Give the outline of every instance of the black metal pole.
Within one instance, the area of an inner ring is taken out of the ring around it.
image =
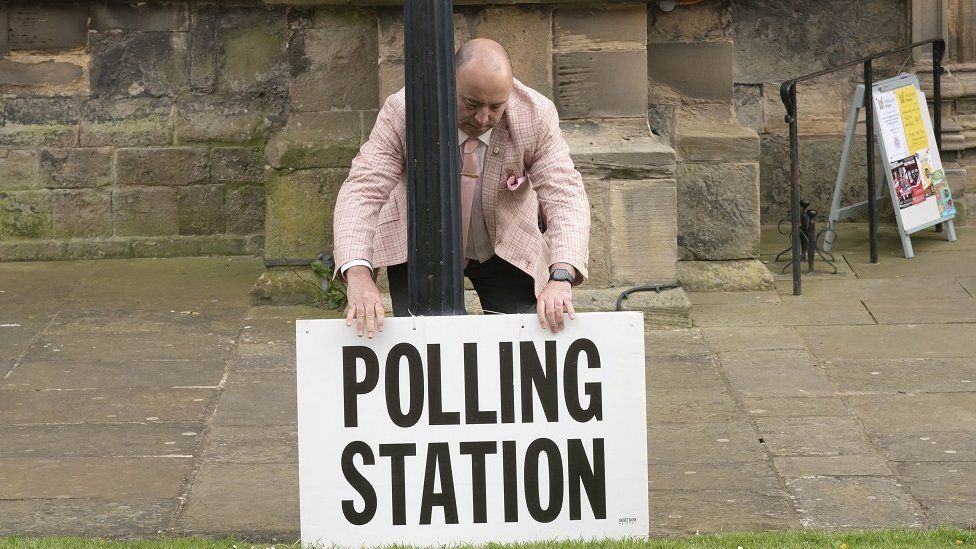
[[[941,85],[942,61],[945,49],[945,42],[941,38],[932,43],[933,79],[933,113],[934,117],[933,126],[937,148],[941,159],[942,150],[942,139],[941,128],[942,116]],[[942,232],[942,223],[936,225],[936,232]]]
[[[864,98],[866,141],[867,195],[869,225],[870,263],[878,263],[877,218],[875,195],[875,169],[874,146],[874,123],[873,100],[873,77],[871,60],[864,61]]]
[[[405,60],[408,195],[408,283],[411,313],[417,315],[447,315],[464,314],[462,258],[459,253],[461,236],[458,183],[459,171],[455,94],[453,0],[409,0],[404,2]]]
[[[800,204],[798,182],[798,137],[796,82],[785,82],[781,88],[781,98],[787,110],[785,120],[789,125],[790,147],[790,173],[791,195],[790,209],[791,213],[791,253],[793,288],[793,295],[802,295],[800,267],[801,263]]]

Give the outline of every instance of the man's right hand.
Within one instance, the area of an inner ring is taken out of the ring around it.
[[[348,269],[345,275],[347,282],[347,295],[346,322],[347,326],[352,326],[355,319],[357,333],[360,337],[364,335],[364,329],[368,338],[373,338],[376,327],[379,332],[383,332],[384,314],[384,309],[380,293],[373,279],[371,270],[367,267],[357,265]]]

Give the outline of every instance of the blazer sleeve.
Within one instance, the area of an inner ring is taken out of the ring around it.
[[[384,102],[368,139],[352,162],[349,175],[342,185],[338,194],[333,223],[335,261],[337,265],[342,265],[351,260],[360,259],[373,263],[373,248],[375,232],[381,208],[389,201],[391,193],[400,180],[404,165],[404,145],[400,135],[403,131],[404,117],[403,105],[391,96]]]
[[[581,175],[575,168],[569,152],[569,148],[560,131],[558,116],[554,106],[551,102],[541,111],[540,124],[540,140],[531,166],[527,170],[545,216],[547,225],[546,236],[549,241],[552,263],[562,262],[572,265],[578,273],[574,284],[581,283],[587,275],[590,223],[590,208]]]

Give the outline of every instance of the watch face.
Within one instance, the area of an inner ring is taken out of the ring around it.
[[[565,269],[555,269],[551,274],[550,279],[557,281],[570,281],[571,279],[569,271]]]

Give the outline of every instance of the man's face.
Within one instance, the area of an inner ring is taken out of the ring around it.
[[[470,137],[478,137],[495,126],[504,114],[512,88],[512,77],[507,71],[487,70],[475,63],[471,63],[460,68],[456,74],[457,94],[457,114],[458,128]]]

